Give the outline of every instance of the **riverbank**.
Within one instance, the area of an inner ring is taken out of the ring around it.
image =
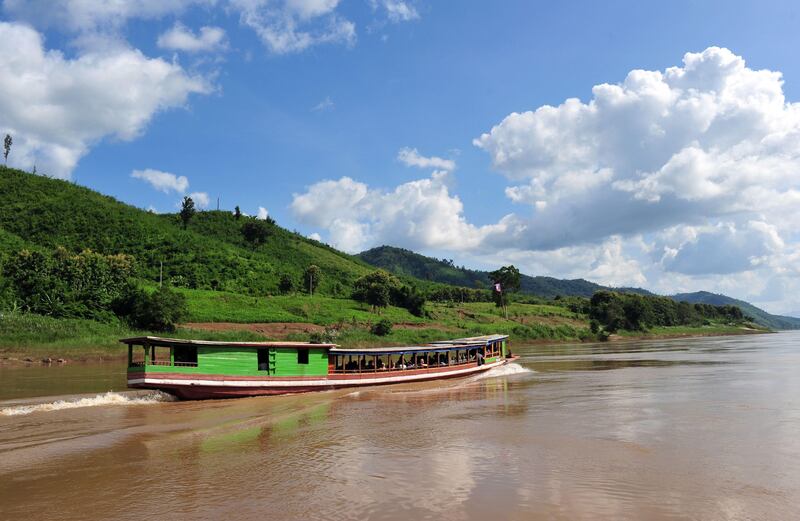
[[[220,302],[196,304],[190,321],[168,334],[134,330],[119,322],[106,323],[77,319],[62,319],[19,313],[3,314],[0,318],[0,365],[47,364],[123,360],[128,354],[118,340],[125,337],[151,334],[181,338],[199,338],[224,341],[296,340],[301,341],[324,340],[355,348],[422,344],[441,339],[501,332],[511,335],[513,343],[533,344],[586,342],[599,340],[590,330],[588,318],[558,306],[515,303],[509,306],[508,320],[498,308],[489,303],[435,304],[429,306],[429,316],[424,318],[415,317],[402,308],[389,308],[379,315],[372,313],[351,300],[321,298],[302,302],[303,308],[272,314],[267,313],[276,306],[276,299],[254,299],[250,302],[224,300]],[[622,331],[610,337],[609,341],[752,334],[764,333],[770,330],[724,324],[711,324],[697,327],[660,327],[646,331]],[[371,333],[371,325],[383,318],[393,323],[392,331],[383,337]],[[301,314],[316,317],[315,321],[299,320]],[[283,303],[286,308],[297,302],[288,297]],[[230,321],[231,318],[257,319],[261,321]],[[264,320],[272,317],[284,319],[280,321]],[[233,308],[243,311],[237,315]]]

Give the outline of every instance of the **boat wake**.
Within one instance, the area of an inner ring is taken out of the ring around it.
[[[48,412],[69,409],[88,407],[115,405],[142,405],[173,401],[176,399],[169,394],[158,391],[154,391],[143,394],[132,395],[123,393],[111,392],[73,400],[59,400],[51,402],[26,405],[22,405],[0,408],[0,416],[13,416],[26,415],[39,412]]]
[[[512,362],[501,366],[493,368],[472,378],[476,380],[522,374],[533,373],[533,370],[524,367],[516,363]]]

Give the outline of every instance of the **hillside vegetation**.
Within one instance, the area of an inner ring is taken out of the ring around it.
[[[431,258],[406,249],[389,246],[380,246],[360,253],[356,256],[369,264],[399,274],[429,281],[472,288],[487,288],[489,272],[456,266],[452,260]],[[568,280],[542,276],[531,276],[522,274],[520,282],[522,293],[548,298],[559,296],[574,296],[591,297],[596,291],[612,289],[623,292],[650,294],[647,290],[639,288],[610,288],[582,279],[574,279]]]
[[[60,246],[74,253],[87,248],[105,255],[128,254],[135,258],[138,277],[158,282],[161,262],[165,281],[175,287],[222,290],[250,294],[276,293],[281,276],[288,275],[299,285],[304,268],[312,264],[319,266],[324,274],[319,290],[323,294],[336,295],[372,269],[359,260],[276,225],[271,226],[266,242],[255,247],[248,244],[240,231],[244,217],[238,220],[228,211],[199,211],[183,231],[175,214],[160,215],[147,212],[80,186],[7,168],[0,168],[0,256],[21,248],[52,250]]]
[[[565,281],[543,277],[521,277],[521,292],[508,301],[503,293],[502,309],[492,302],[488,273],[455,267],[452,262],[433,259],[395,248],[382,248],[361,256],[374,262],[378,256],[398,277],[377,269],[364,261],[280,227],[273,220],[259,221],[226,211],[199,211],[184,224],[177,214],[153,214],[74,184],[0,167],[0,353],[26,352],[30,348],[82,351],[90,354],[117,347],[118,337],[168,329],[172,335],[214,338],[290,338],[298,340],[334,340],[344,345],[377,345],[419,343],[439,339],[497,332],[509,333],[518,341],[573,341],[601,339],[620,328],[646,333],[647,329],[666,325],[694,328],[701,334],[747,331],[746,317],[720,308],[696,306],[666,322],[650,310],[663,308],[652,295],[608,301],[600,315],[587,297],[602,287],[583,280]],[[164,289],[158,288],[162,265]]]
[[[488,272],[458,267],[450,260],[427,257],[405,249],[388,246],[380,246],[361,253],[357,256],[371,265],[397,273],[420,278],[430,281],[472,287],[483,287],[488,281]],[[631,294],[654,295],[646,290],[638,288],[612,288],[599,285],[583,279],[565,280],[538,276],[534,277],[522,274],[520,293],[549,298],[564,297],[590,297],[599,291],[612,291]],[[684,293],[668,296],[678,302],[684,301],[693,304],[707,304],[715,306],[738,306],[746,316],[751,317],[756,324],[773,329],[800,329],[800,318],[773,315],[744,301],[721,295],[702,291],[693,293]]]
[[[695,304],[705,304],[717,306],[736,306],[740,308],[744,314],[753,318],[755,322],[768,328],[781,330],[788,329],[800,329],[800,318],[777,315],[771,314],[747,302],[724,295],[716,294],[704,291],[690,293],[683,293],[672,295],[671,298],[680,301],[684,301]]]

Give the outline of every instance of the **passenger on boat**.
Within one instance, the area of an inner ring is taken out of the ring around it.
[[[476,353],[477,365],[479,366],[483,365],[484,361],[484,357],[482,353],[479,351],[477,352]]]

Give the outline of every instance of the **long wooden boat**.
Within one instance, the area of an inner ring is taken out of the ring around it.
[[[369,349],[344,349],[334,344],[317,344],[297,342],[224,342],[165,338],[149,336],[121,339],[128,347],[128,387],[162,390],[183,399],[224,398],[292,393],[460,377],[483,372],[507,363],[511,358],[507,335],[490,335],[437,342],[422,346]]]

